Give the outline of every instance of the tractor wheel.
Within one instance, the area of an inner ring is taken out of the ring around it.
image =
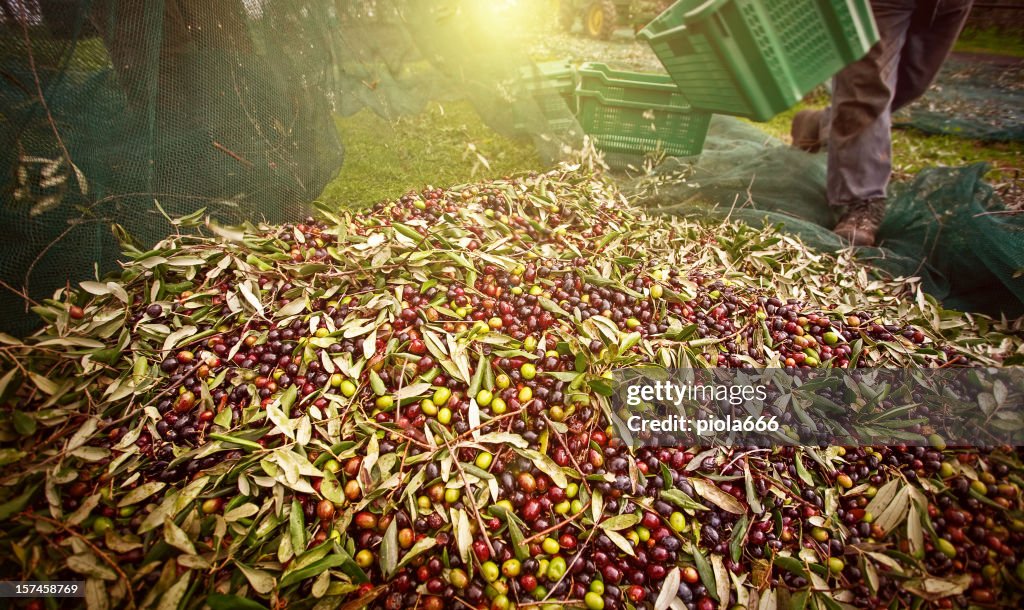
[[[617,24],[617,10],[615,4],[612,0],[597,0],[591,3],[586,12],[584,24],[586,32],[590,37],[608,41],[615,29]]]
[[[560,0],[559,5],[559,13],[558,17],[560,26],[567,32],[571,31],[576,19],[576,11],[575,2],[572,0]]]

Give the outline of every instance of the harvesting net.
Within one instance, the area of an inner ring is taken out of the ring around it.
[[[858,249],[858,257],[895,276],[920,276],[924,290],[941,300],[946,308],[1012,315],[1024,314],[1024,214],[1009,212],[984,180],[985,164],[956,168],[935,168],[921,171],[913,181],[892,187],[886,217],[879,233],[879,247]],[[820,251],[836,252],[844,246],[830,230],[837,220],[832,209],[825,205],[825,154],[810,154],[791,148],[746,122],[716,115],[712,121],[703,154],[698,160],[666,159],[652,173],[631,180],[627,188],[642,201],[668,214],[739,219],[756,226],[779,223]]]
[[[923,98],[899,112],[894,118],[895,124],[913,127],[927,133],[946,134],[987,141],[1024,141],[1024,59],[1011,57],[971,54],[955,54],[946,61],[936,81]]]
[[[206,215],[223,224],[299,220],[343,165],[361,168],[344,180],[368,180],[406,162],[433,163],[434,151],[419,138],[400,150],[370,151],[342,142],[336,124],[341,116],[382,116],[381,129],[409,129],[401,120],[443,102],[465,102],[496,135],[532,142],[541,166],[580,146],[583,133],[571,110],[573,78],[563,62],[534,64],[525,31],[554,23],[550,1],[478,2],[467,0],[368,0],[341,2],[264,0],[127,2],[123,0],[0,0],[0,187],[4,195],[0,211],[0,330],[23,335],[38,323],[25,297],[39,301],[63,286],[115,269],[124,239],[144,250],[171,232],[201,225]],[[1024,267],[1020,217],[1003,213],[976,169],[927,172],[895,196],[880,249],[861,252],[890,273],[922,276],[926,288],[952,307],[1012,313],[1021,309],[1020,269]],[[835,221],[824,202],[824,159],[789,150],[748,125],[718,117],[697,165],[670,159],[654,174],[664,183],[656,194],[649,179],[636,186],[655,204],[674,212],[724,215],[739,196],[735,217],[758,223],[780,221],[811,243],[832,251],[840,246],[826,229]],[[981,82],[1005,88],[1005,79],[991,70]],[[429,138],[460,131],[455,117]],[[992,106],[1012,114],[1021,105],[1012,101]],[[375,149],[400,139],[382,136]],[[368,203],[341,199],[331,204]]]
[[[536,98],[516,83],[534,67],[512,39],[493,26],[503,18],[501,3],[390,0],[289,2],[274,0],[234,0],[212,3],[195,0],[168,0],[144,3],[118,0],[1,0],[0,9],[0,162],[4,203],[0,208],[0,279],[8,286],[0,291],[0,329],[21,334],[38,322],[28,313],[24,295],[36,300],[50,296],[57,288],[114,268],[124,237],[144,249],[176,229],[168,220],[194,214],[224,222],[297,220],[341,167],[345,152],[334,119],[366,109],[388,119],[422,111],[428,101],[467,100],[491,128],[509,136],[534,138],[541,159],[552,159],[579,137],[570,110]]]

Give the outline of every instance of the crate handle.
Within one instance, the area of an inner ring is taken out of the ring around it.
[[[599,79],[603,84],[627,88],[636,88],[659,91],[677,92],[679,89],[669,75],[656,73],[640,73],[640,76],[661,79],[663,82],[641,81],[630,80],[620,76],[621,72],[612,70],[604,64],[590,62],[583,65],[578,72],[581,80]]]
[[[584,98],[592,98],[596,99],[603,105],[614,107],[620,107],[644,110],[648,110],[657,112],[662,111],[673,113],[681,113],[694,114],[700,111],[695,111],[688,105],[680,106],[669,104],[660,104],[645,102],[608,99],[599,91],[591,91],[577,88],[575,94],[578,103]]]
[[[708,15],[717,14],[721,6],[729,0],[707,0],[699,5],[690,9],[683,14],[683,20],[692,21],[706,18]]]

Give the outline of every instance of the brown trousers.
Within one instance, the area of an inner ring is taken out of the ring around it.
[[[834,77],[831,109],[823,114],[822,134],[828,138],[827,194],[830,205],[842,206],[858,201],[885,198],[892,169],[891,131],[891,113],[922,96],[931,84],[957,39],[970,10],[972,0],[870,0],[881,39],[864,58],[846,67]]]

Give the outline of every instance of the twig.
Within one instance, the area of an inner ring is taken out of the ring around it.
[[[81,540],[88,546],[102,559],[111,566],[118,575],[125,583],[127,592],[129,599],[129,607],[134,608],[136,605],[131,583],[129,579],[116,562],[107,554],[86,537],[74,530],[69,528],[64,524],[56,520],[33,513],[23,512],[20,516],[48,523],[57,527],[61,530]]]
[[[247,167],[252,168],[253,166],[252,162],[246,159],[237,153],[234,152],[223,145],[216,141],[213,141],[212,144],[215,148],[223,152],[229,156],[243,164]]]
[[[44,95],[36,65],[27,23],[27,19],[19,19],[27,52],[29,67],[32,74],[39,101],[45,112],[51,129],[62,152],[64,157],[72,169],[76,167],[60,135],[55,121]],[[79,182],[79,189],[81,192],[82,186]],[[78,182],[77,172],[76,174],[76,182]]]
[[[560,522],[554,525],[532,535],[528,538],[524,539],[524,544],[529,544],[530,542],[545,536],[549,533],[558,529],[569,523],[573,522],[577,518],[584,514],[593,502],[588,502],[580,511],[573,515],[564,519]]]

